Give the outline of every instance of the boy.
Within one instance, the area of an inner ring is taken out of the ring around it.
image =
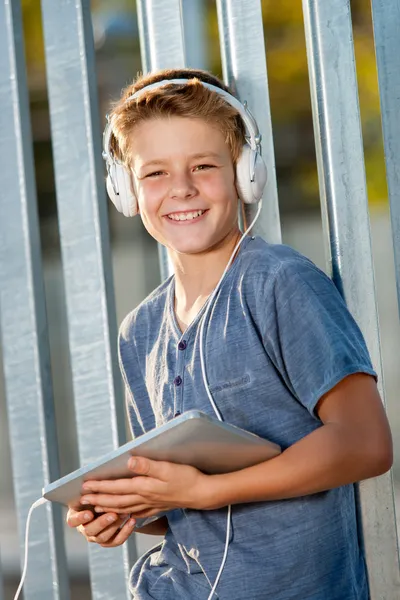
[[[245,237],[207,313],[204,347],[208,387],[223,419],[279,444],[284,452],[274,459],[235,473],[207,476],[191,467],[143,459],[131,460],[132,480],[89,482],[84,485],[81,510],[69,510],[68,525],[79,528],[88,540],[109,548],[125,542],[138,518],[168,513],[140,531],[164,535],[162,543],[139,559],[131,574],[131,590],[136,600],[206,599],[219,575],[226,535],[226,506],[232,505],[232,528],[226,563],[213,598],[236,600],[368,600],[367,576],[358,537],[353,482],[384,473],[393,463],[390,431],[376,385],[376,378],[361,334],[333,283],[307,259],[285,245],[269,245],[259,238]],[[112,112],[112,149],[124,166],[137,208],[148,233],[167,248],[175,272],[122,322],[119,339],[120,364],[127,391],[130,424],[135,437],[192,408],[213,414],[202,376],[200,356],[200,327],[209,299],[241,237],[238,224],[239,162],[245,138],[243,119],[223,97],[203,86],[201,81],[226,89],[220,81],[203,71],[175,70],[154,73],[138,79],[125,93]],[[132,94],[158,81],[183,78],[191,80],[182,84],[158,85],[127,101]],[[82,510],[86,504],[96,507],[93,512]]]

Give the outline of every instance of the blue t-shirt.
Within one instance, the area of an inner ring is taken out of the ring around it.
[[[275,442],[285,449],[322,425],[314,410],[319,399],[345,377],[358,371],[375,375],[361,332],[331,280],[309,260],[285,245],[270,245],[258,237],[247,237],[227,274],[208,315],[204,343],[207,376],[210,390],[224,420]],[[214,598],[226,600],[368,600],[368,588],[364,559],[359,544],[355,507],[354,486],[348,485],[325,492],[292,499],[233,505],[232,510],[232,536],[226,563]],[[199,356],[199,326],[205,306],[182,335],[174,314],[174,276],[161,285],[125,319],[120,329],[119,346],[121,367],[127,390],[129,416],[133,435],[138,436],[190,409],[197,409],[214,416],[204,387]],[[135,600],[206,600],[219,570],[224,550],[227,512],[225,508],[211,511],[175,510],[168,513],[169,528],[163,542],[140,558],[132,570],[131,589]]]

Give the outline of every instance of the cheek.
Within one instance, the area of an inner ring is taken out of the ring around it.
[[[212,198],[214,203],[225,204],[228,202],[232,202],[235,206],[238,195],[236,190],[234,177],[233,176],[223,177],[211,177],[208,179],[203,180],[202,191],[210,198]]]
[[[143,214],[148,214],[150,217],[155,214],[158,210],[160,206],[162,195],[160,188],[160,186],[154,185],[154,182],[151,184],[146,183],[145,185],[138,186],[137,193],[138,202],[140,211]]]

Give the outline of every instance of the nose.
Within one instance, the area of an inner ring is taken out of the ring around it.
[[[171,198],[187,199],[193,197],[196,193],[196,188],[190,173],[185,171],[178,173],[174,174],[171,180],[170,195]]]

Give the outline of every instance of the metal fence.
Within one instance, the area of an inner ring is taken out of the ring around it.
[[[69,333],[69,342],[80,459],[84,463],[124,442],[124,417],[120,410],[122,393],[115,352],[116,324],[100,136],[93,39],[89,0],[42,0],[42,8],[58,211]],[[3,184],[0,194],[0,318],[14,485],[21,549],[28,508],[41,494],[41,486],[59,477],[53,409],[53,399],[36,200],[20,0],[0,0],[0,167]],[[365,336],[380,380],[380,391],[384,398],[362,142],[349,0],[303,0],[320,187],[328,266]],[[270,175],[257,232],[274,243],[281,239],[264,40],[260,0],[217,0],[217,5],[224,78],[249,105],[258,120],[264,141],[264,152]],[[372,0],[372,5],[398,285],[400,300],[400,71],[398,61],[400,46],[400,0]],[[400,596],[400,582],[392,481],[389,474],[360,485],[360,505],[372,600],[394,600]],[[25,592],[26,600],[68,599],[69,593],[61,513],[58,507],[49,503],[34,514],[31,535],[31,548]],[[143,70],[186,65],[181,0],[137,0]],[[135,553],[133,542],[110,553],[93,545],[88,549],[92,595],[95,600],[129,598],[126,581]],[[159,250],[162,276],[170,269],[164,250]],[[0,600],[3,595],[0,572]]]

